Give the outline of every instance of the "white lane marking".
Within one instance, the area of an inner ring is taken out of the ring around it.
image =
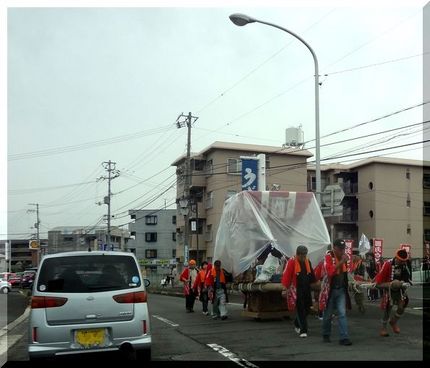
[[[246,368],[249,367],[258,368],[258,366],[253,364],[231,352],[227,349],[217,344],[212,343],[214,344],[206,344],[214,350],[218,352],[225,357],[229,359],[239,365]]]
[[[174,327],[176,327],[180,325],[178,324],[177,324],[169,320],[164,318],[157,315],[152,315],[153,317],[158,319]]]

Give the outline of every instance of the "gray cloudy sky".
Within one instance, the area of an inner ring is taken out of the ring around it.
[[[287,28],[303,37],[312,47],[318,56],[322,84],[320,89],[321,137],[422,103],[422,8],[427,1],[378,2],[378,8],[369,1],[354,3],[323,1],[304,7],[297,2],[282,2],[283,6],[258,5],[248,8],[242,4],[202,8],[187,6],[109,8],[109,2],[94,8],[56,8],[54,2],[45,2],[49,7],[29,7],[33,2],[22,2],[23,6],[15,8],[12,0],[4,7],[2,23],[7,24],[7,48],[2,44],[7,62],[7,120],[2,122],[2,132],[7,132],[7,154],[4,146],[6,139],[2,133],[2,171],[7,170],[7,209],[5,205],[6,179],[2,184],[0,238],[27,238],[34,230],[35,214],[27,212],[30,203],[40,203],[41,236],[45,238],[50,227],[67,225],[95,225],[106,212],[106,205],[96,205],[107,192],[107,181],[95,181],[105,173],[101,163],[112,159],[122,174],[112,182],[112,213],[116,215],[115,226],[129,222],[126,210],[133,208],[158,208],[166,203],[171,209],[175,198],[174,175],[175,169],[169,165],[186,151],[186,129],[176,129],[175,124],[178,114],[191,112],[199,117],[192,132],[192,152],[198,152],[216,140],[280,146],[284,143],[286,128],[302,124],[308,149],[313,152],[315,134],[313,60],[305,46],[285,32],[260,24],[237,27],[227,18],[231,13],[240,12]],[[385,147],[394,147],[422,140],[421,125],[321,148],[321,158]],[[322,145],[422,122],[422,107],[416,108],[322,139]],[[419,144],[380,152],[375,154],[416,159],[423,159]],[[344,162],[370,156],[366,155],[330,161]],[[7,231],[4,219],[8,219]]]

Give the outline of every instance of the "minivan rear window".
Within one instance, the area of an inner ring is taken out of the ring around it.
[[[99,255],[81,256],[70,256],[50,258],[45,260],[41,268],[37,285],[37,290],[44,292],[78,293],[85,292],[99,292],[126,289],[138,287],[141,285],[140,275],[134,258],[129,256]]]

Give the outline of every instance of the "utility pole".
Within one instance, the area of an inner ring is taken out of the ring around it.
[[[34,225],[34,226],[36,229],[36,238],[38,246],[36,256],[37,254],[36,261],[37,266],[39,265],[40,261],[40,254],[41,250],[40,239],[40,232],[39,228],[40,228],[39,208],[39,204],[37,203],[29,203],[28,205],[36,206],[36,210],[29,210],[26,212],[36,212],[36,222]]]
[[[192,124],[199,118],[191,115],[193,114],[190,111],[188,115],[181,114],[177,117],[176,124],[178,129],[187,126],[187,153],[185,163],[185,173],[184,190],[182,198],[182,203],[186,205],[181,205],[183,210],[184,218],[184,258],[187,262],[188,258],[188,254],[186,254],[188,251],[190,242],[189,241],[189,236],[190,232],[189,225],[190,199],[191,174],[190,169],[191,142],[191,130]]]
[[[108,173],[107,177],[102,175],[98,180],[108,180],[108,193],[106,197],[104,197],[104,204],[108,204],[107,225],[107,246],[109,247],[111,244],[111,195],[112,197],[111,188],[111,180],[112,180],[120,176],[120,171],[115,169],[116,163],[110,160],[107,162],[103,162],[102,164],[104,168]]]

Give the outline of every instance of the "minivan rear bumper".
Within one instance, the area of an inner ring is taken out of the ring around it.
[[[55,343],[32,343],[28,345],[28,353],[30,359],[39,358],[48,358],[57,356],[78,354],[106,352],[120,350],[122,344],[130,344],[134,350],[145,350],[151,348],[152,340],[151,335],[145,335],[145,336],[133,339],[115,339],[112,345],[104,348],[82,349],[71,348],[70,344],[69,342]]]

